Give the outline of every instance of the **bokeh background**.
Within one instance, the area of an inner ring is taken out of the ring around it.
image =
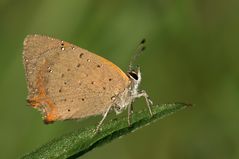
[[[42,34],[65,40],[94,52],[112,61],[126,72],[129,60],[139,41],[143,38],[147,39],[147,49],[137,62],[141,67],[143,74],[142,88],[146,89],[154,103],[186,102],[196,104],[193,108],[179,112],[122,138],[94,150],[82,157],[86,159],[102,158],[127,159],[143,159],[147,158],[154,159],[239,159],[239,37],[239,0],[183,0],[179,1],[173,0],[122,0],[118,1],[106,0],[63,0],[41,0],[37,1],[27,0],[0,0],[0,117],[0,158],[17,158],[56,137],[88,124],[88,119],[81,122],[72,121],[60,122],[49,125],[44,125],[39,112],[27,106],[26,100],[27,92],[22,61],[22,45],[24,37],[28,34]],[[137,108],[142,108],[146,105],[143,100],[137,100]]]

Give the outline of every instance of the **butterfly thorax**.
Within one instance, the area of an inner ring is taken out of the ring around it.
[[[130,81],[131,81],[128,87],[123,90],[125,91],[122,92],[116,97],[115,102],[114,109],[117,115],[118,114],[120,113],[127,108],[127,106],[133,103],[135,98],[137,98],[139,93],[138,87],[139,87],[141,80],[141,73],[139,68],[135,71],[130,71],[127,73],[127,77],[128,75]]]

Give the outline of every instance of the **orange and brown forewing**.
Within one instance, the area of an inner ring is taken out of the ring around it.
[[[24,63],[25,67],[29,93],[28,98],[29,103],[35,108],[40,109],[44,115],[44,120],[48,123],[56,120],[77,119],[104,113],[108,107],[114,104],[114,97],[121,92],[128,86],[130,82],[127,76],[115,65],[109,61],[99,56],[81,48],[60,40],[38,35],[31,35],[26,38],[24,42]]]

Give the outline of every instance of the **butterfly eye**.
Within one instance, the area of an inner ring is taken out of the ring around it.
[[[128,72],[128,73],[130,77],[131,78],[135,80],[138,80],[138,76],[135,72],[131,71],[133,72]]]

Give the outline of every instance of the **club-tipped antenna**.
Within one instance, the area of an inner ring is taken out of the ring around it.
[[[136,52],[134,54],[131,58],[129,66],[129,71],[132,71],[133,70],[133,66],[135,61],[140,54],[146,49],[145,44],[146,40],[144,37],[138,45],[136,49]]]

